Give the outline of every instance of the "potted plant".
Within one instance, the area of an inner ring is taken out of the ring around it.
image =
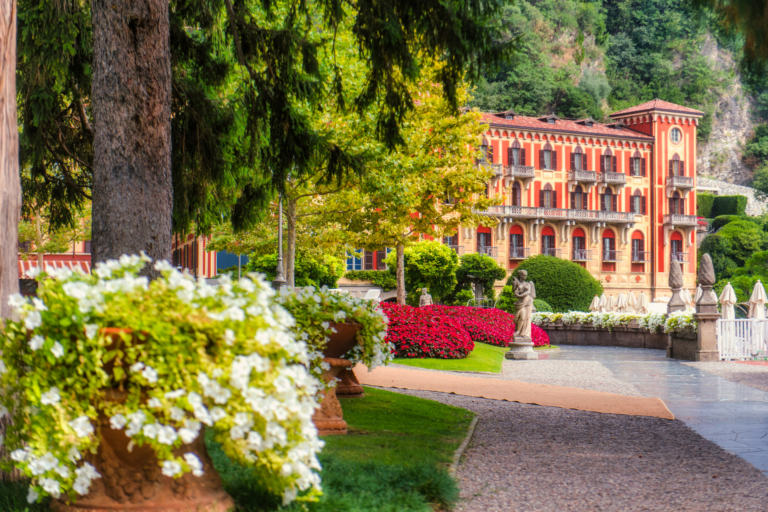
[[[311,422],[320,382],[307,371],[309,359],[305,344],[294,339],[291,315],[270,301],[274,293],[260,278],[244,278],[234,283],[224,275],[216,288],[177,270],[163,260],[154,265],[163,276],[152,281],[138,275],[149,259],[142,255],[97,264],[91,276],[63,269],[38,277],[38,297],[28,300],[18,295],[10,299],[20,320],[8,321],[1,338],[0,380],[4,390],[0,414],[12,416],[4,442],[14,465],[32,480],[28,498],[31,503],[46,494],[54,497],[54,511],[192,509],[202,511],[224,511],[233,507],[207,455],[202,435],[207,427],[229,457],[256,470],[267,488],[291,502],[302,490],[310,498],[320,493],[317,454],[322,445]]]
[[[295,320],[294,333],[307,344],[311,355],[311,369],[314,374],[320,375],[327,384],[320,409],[316,412],[313,419],[321,435],[346,434],[347,427],[340,404],[336,395],[336,380],[341,371],[350,371],[355,364],[361,363],[372,369],[379,365],[386,364],[392,359],[392,346],[385,340],[387,319],[378,302],[354,298],[347,294],[333,292],[324,287],[318,290],[312,286],[299,289],[283,288],[275,298],[276,302],[288,310]]]

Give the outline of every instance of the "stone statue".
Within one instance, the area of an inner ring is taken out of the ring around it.
[[[538,355],[533,351],[533,345],[531,333],[532,327],[531,327],[533,308],[533,301],[536,297],[534,282],[526,281],[527,275],[527,271],[521,269],[518,273],[518,278],[513,279],[514,294],[516,298],[515,306],[515,330],[513,342],[510,345],[510,350],[505,354],[505,358],[515,360],[533,360],[538,359]]]
[[[432,305],[432,298],[430,294],[428,292],[428,287],[427,289],[426,287],[422,289],[422,294],[420,297],[419,306],[422,307]]]
[[[532,282],[526,281],[527,275],[527,271],[521,269],[518,274],[519,278],[514,278],[514,294],[516,298],[515,306],[515,338],[520,337],[531,338],[531,323],[533,308],[533,301],[536,297],[535,287]]]

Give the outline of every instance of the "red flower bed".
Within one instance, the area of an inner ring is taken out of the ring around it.
[[[407,358],[427,358],[457,359],[466,357],[474,348],[474,343],[467,332],[458,321],[437,314],[429,308],[417,308],[384,302],[380,304],[389,320],[386,340],[395,346],[394,357]]]
[[[464,358],[474,347],[474,342],[481,342],[497,346],[507,346],[513,341],[515,325],[513,316],[501,310],[455,306],[433,306],[417,308],[389,303],[381,303],[382,307],[389,319],[387,341],[393,343],[396,357],[415,358],[431,357],[447,359]],[[532,337],[534,346],[549,345],[548,335],[536,325],[532,325]]]

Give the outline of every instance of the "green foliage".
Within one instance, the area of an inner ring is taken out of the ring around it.
[[[743,266],[753,253],[768,249],[768,233],[765,233],[758,224],[744,220],[739,220],[728,223],[716,234],[720,237],[730,242],[730,253],[727,255],[740,266]]]
[[[716,230],[718,230],[732,221],[745,220],[741,217],[736,215],[723,215],[713,219],[711,223],[711,227]]]
[[[474,294],[472,290],[468,289],[463,289],[456,292],[445,302],[447,306],[448,305],[466,306],[470,300],[475,299]]]
[[[343,277],[346,279],[354,281],[370,281],[375,285],[381,287],[385,291],[396,289],[396,277],[390,268],[386,270],[372,270],[348,271]]]
[[[733,287],[737,297],[737,302],[748,302],[754,287],[758,280],[764,283],[768,283],[768,251],[754,252],[744,265],[734,269],[731,276],[718,276],[718,281],[714,287],[718,296],[729,281]],[[737,306],[736,311],[738,316],[743,317],[743,313]]]
[[[713,203],[711,214],[714,218],[723,215],[736,215],[743,216],[746,212],[747,200],[746,196],[738,195],[732,195],[728,196],[716,196]]]
[[[480,342],[475,342],[473,350],[464,359],[410,358],[395,359],[393,362],[414,367],[447,371],[456,371],[489,372],[500,373],[504,358],[504,354],[508,351],[508,347],[499,347]]]
[[[707,218],[707,219],[712,218],[711,214],[715,196],[711,194],[700,193],[696,195],[697,209],[697,216]]]
[[[712,260],[717,280],[729,278],[739,266],[731,257],[732,251],[732,245],[730,240],[717,234],[710,234],[705,237],[700,246],[697,252],[699,260],[703,254],[709,254]]]
[[[299,287],[312,286],[318,288],[325,286],[329,288],[336,288],[338,280],[344,270],[344,264],[340,259],[330,255],[324,254],[319,257],[307,254],[300,253],[296,255],[295,273],[295,286]],[[270,282],[276,277],[277,259],[277,254],[268,254],[256,257],[251,256],[245,268],[247,272],[259,272],[265,274]]]
[[[543,255],[538,255],[527,259],[518,266],[508,280],[506,288],[512,293],[513,279],[517,277],[521,270],[526,270],[528,274],[527,280],[532,281],[535,286],[537,298],[546,301],[554,312],[581,311],[587,311],[594,296],[603,294],[603,286],[584,268],[576,263],[555,257]]]
[[[756,197],[763,200],[768,199],[768,162],[766,162],[761,164],[756,168],[751,185],[756,191]]]
[[[539,312],[553,312],[553,310],[551,306],[545,301],[537,298],[538,299],[534,299],[534,308]]]
[[[516,299],[514,296],[514,291],[513,286],[507,285],[504,286],[497,302],[496,303],[496,307],[510,314],[514,314],[514,306]]]
[[[506,272],[495,260],[486,254],[470,253],[460,257],[460,265],[456,273],[457,279],[457,283],[453,294],[458,298],[458,294],[463,291],[471,291],[471,287],[472,279],[468,276],[472,276],[482,282],[484,298],[495,299],[495,283],[506,277]],[[467,297],[466,292],[461,298]],[[465,300],[462,305],[466,304]]]
[[[459,266],[457,253],[446,245],[436,241],[423,241],[405,249],[404,256],[404,269],[406,288],[408,292],[408,305],[418,305],[418,299],[422,288],[427,288],[435,303],[440,302],[453,291],[457,282],[456,273]],[[396,252],[392,250],[385,260],[388,268],[396,268]]]
[[[744,161],[752,168],[765,164],[768,160],[768,124],[760,124],[755,129],[753,135],[745,145],[743,152]]]

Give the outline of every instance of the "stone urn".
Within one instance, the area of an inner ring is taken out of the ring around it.
[[[79,496],[73,504],[65,496],[51,503],[51,510],[59,512],[223,512],[234,510],[235,502],[223,488],[221,480],[208,455],[204,441],[204,428],[192,443],[183,445],[173,451],[179,457],[191,452],[198,456],[203,465],[204,474],[199,478],[188,472],[178,479],[162,475],[160,464],[153,450],[148,446],[130,445],[131,439],[126,436],[123,430],[115,430],[110,427],[108,417],[101,415],[95,428],[101,440],[96,454],[89,454],[84,458],[95,467],[102,477],[93,480],[87,495]],[[126,333],[131,334],[129,330],[108,328],[101,331],[112,339],[110,349],[119,347],[124,341],[120,335]],[[104,389],[105,398],[110,401],[123,402],[129,393],[118,388]],[[110,362],[103,367],[111,375],[114,363]]]
[[[354,368],[347,368],[340,371],[339,376],[340,382],[337,383],[336,390],[336,396],[342,398],[356,398],[364,396],[364,390],[354,372]]]
[[[323,353],[325,357],[323,361],[330,365],[330,369],[322,373],[322,377],[326,382],[330,382],[338,377],[342,371],[351,370],[353,362],[340,358],[357,344],[357,333],[360,328],[360,324],[333,323],[330,325],[338,331],[332,334]],[[313,421],[318,430],[319,435],[342,435],[347,433],[347,425],[343,418],[342,409],[337,397],[337,388],[333,387],[322,392],[323,396],[320,409],[317,410],[313,416]]]

